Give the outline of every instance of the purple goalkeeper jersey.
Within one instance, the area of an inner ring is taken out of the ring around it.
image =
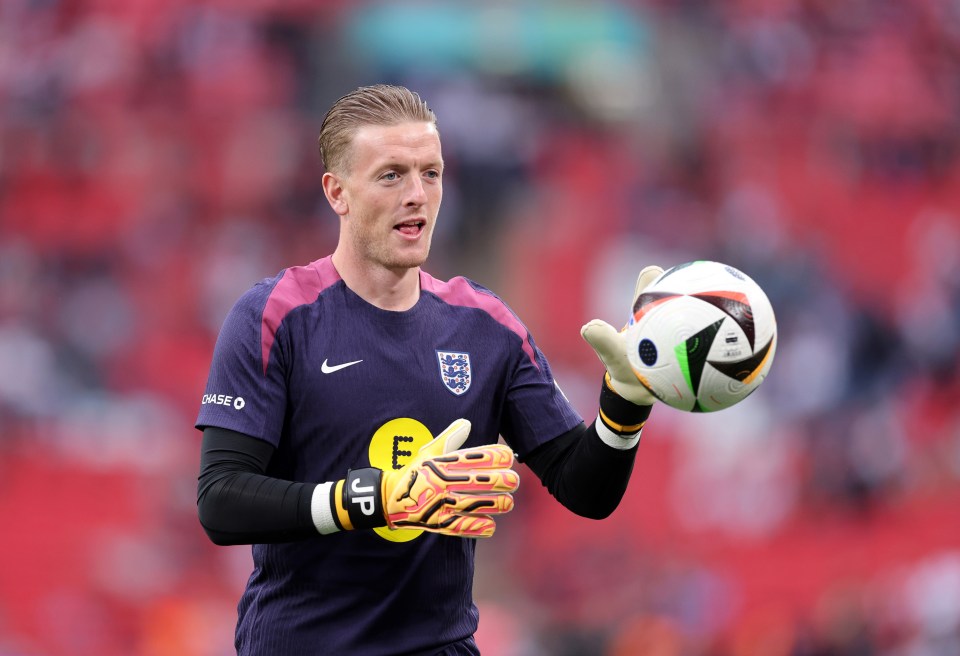
[[[582,421],[555,384],[547,362],[522,323],[502,301],[488,290],[460,276],[446,283],[420,272],[421,295],[415,307],[403,312],[384,311],[364,301],[345,285],[328,257],[260,282],[238,300],[221,328],[196,426],[217,426],[254,436],[277,447],[266,474],[288,480],[317,483],[342,479],[351,468],[402,469],[417,450],[459,417],[472,421],[468,446],[495,443],[501,435],[521,458],[546,441],[572,429]],[[345,532],[295,542],[253,545],[254,568],[240,603],[236,638],[238,654],[438,654],[461,642],[465,649],[477,627],[478,613],[472,599],[475,541],[408,529],[395,531],[386,528]]]

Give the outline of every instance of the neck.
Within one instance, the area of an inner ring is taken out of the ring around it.
[[[396,311],[407,311],[416,304],[420,296],[419,267],[393,269],[370,263],[361,262],[344,256],[339,248],[333,253],[332,260],[334,266],[346,285],[355,293],[369,303],[383,310]]]

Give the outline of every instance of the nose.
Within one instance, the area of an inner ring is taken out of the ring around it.
[[[409,176],[406,191],[404,203],[405,206],[420,206],[426,204],[427,200],[427,196],[423,181],[419,176]]]

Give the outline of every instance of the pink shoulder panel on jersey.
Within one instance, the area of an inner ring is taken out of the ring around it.
[[[261,340],[263,371],[267,371],[270,352],[274,343],[276,332],[283,320],[294,308],[315,302],[320,293],[341,279],[329,256],[301,267],[290,267],[285,270],[269,296],[262,315]]]
[[[502,325],[516,334],[521,338],[522,348],[534,365],[539,369],[532,346],[528,338],[529,334],[525,327],[500,299],[492,294],[476,290],[464,277],[456,277],[447,282],[436,279],[421,270],[420,275],[421,289],[431,292],[447,303],[454,305],[479,309],[484,311]]]

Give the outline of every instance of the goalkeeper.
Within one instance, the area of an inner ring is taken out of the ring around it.
[[[341,228],[334,253],[304,266],[287,268],[244,293],[229,313],[219,334],[196,425],[203,432],[198,493],[199,521],[215,544],[251,544],[254,567],[239,604],[235,641],[237,654],[294,656],[312,654],[478,654],[473,637],[479,619],[472,592],[476,538],[493,535],[497,515],[510,511],[519,480],[512,467],[514,455],[527,464],[558,501],[578,515],[600,519],[617,508],[630,477],[642,428],[654,400],[629,369],[621,334],[600,320],[590,321],[581,332],[605,366],[597,419],[587,426],[556,386],[546,359],[518,317],[492,292],[462,277],[442,282],[423,271],[442,198],[443,157],[434,114],[417,95],[401,87],[382,85],[358,89],[335,102],[320,127],[319,148],[325,171],[320,184]],[[661,270],[650,266],[639,275],[635,297]]]

